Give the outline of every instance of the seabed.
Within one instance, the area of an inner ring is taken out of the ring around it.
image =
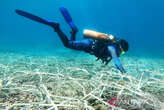
[[[1,52],[0,55],[0,110],[164,110],[164,66],[163,59],[143,58],[129,55],[127,56],[121,57],[121,59],[125,69],[127,70],[127,74],[122,74],[117,70],[112,61],[108,66],[104,66],[101,62],[97,62],[95,57],[84,53],[75,52],[70,50],[64,50],[60,51],[56,51],[56,54],[46,55],[32,55],[28,53],[7,52]],[[117,106],[108,103],[107,101],[117,97],[119,99],[115,102],[114,102]]]

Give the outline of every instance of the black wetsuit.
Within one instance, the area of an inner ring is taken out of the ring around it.
[[[107,64],[113,59],[116,66],[122,73],[125,72],[118,57],[120,56],[120,50],[119,41],[118,43],[114,43],[110,41],[102,41],[90,39],[80,40],[77,41],[75,38],[77,30],[78,29],[74,29],[75,27],[76,26],[71,23],[73,23],[70,17],[69,16],[68,12],[65,14],[67,15],[66,18],[68,19],[66,19],[69,24],[71,24],[72,30],[71,34],[71,38],[70,41],[67,37],[61,30],[58,23],[52,22],[48,20],[44,19],[30,13],[20,10],[15,10],[17,14],[18,14],[27,18],[38,22],[49,26],[53,28],[54,30],[59,36],[61,40],[65,47],[72,49],[77,50],[83,51],[96,56],[97,58],[102,60],[103,63]]]
[[[71,36],[70,41],[67,37],[61,30],[58,26],[58,28],[55,28],[55,33],[56,31],[61,40],[64,46],[71,49],[83,51],[96,56],[98,60],[101,59],[104,64],[105,62],[106,66],[111,60],[113,57],[116,66],[123,74],[125,71],[121,64],[119,59],[118,58],[120,55],[120,50],[118,45],[116,44],[118,43],[114,43],[107,41],[109,42],[95,40],[91,39],[77,40],[75,39],[76,33],[76,32],[71,31]],[[108,49],[110,48],[112,47],[112,49]]]

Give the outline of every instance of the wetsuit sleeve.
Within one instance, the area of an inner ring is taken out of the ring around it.
[[[123,67],[121,63],[119,58],[118,57],[116,53],[116,51],[115,47],[111,46],[108,46],[108,53],[109,51],[111,55],[116,67],[118,68],[116,69],[119,69],[121,73],[125,73],[126,72]]]

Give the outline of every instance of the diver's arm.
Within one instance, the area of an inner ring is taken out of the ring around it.
[[[121,63],[119,58],[118,57],[116,53],[116,51],[115,47],[111,46],[108,46],[108,51],[109,51],[111,55],[113,60],[114,60],[115,65],[117,68],[118,69],[122,72],[120,73],[125,73],[126,72],[123,67]]]

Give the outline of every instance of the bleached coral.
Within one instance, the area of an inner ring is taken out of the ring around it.
[[[140,109],[144,108],[147,109],[152,108],[156,110],[160,110],[160,106],[164,101],[164,97],[162,92],[164,89],[163,83],[164,77],[163,70],[159,67],[160,63],[153,63],[149,66],[149,60],[145,59],[141,59],[134,62],[135,58],[126,57],[123,61],[128,74],[122,74],[111,65],[105,67],[101,64],[97,62],[95,63],[94,59],[89,59],[78,57],[76,61],[66,57],[56,56],[46,56],[48,57],[39,56],[41,57],[31,56],[16,55],[12,54],[10,60],[14,56],[14,61],[7,64],[1,63],[0,67],[3,72],[3,86],[0,92],[0,109],[12,109],[21,108],[32,109],[63,110],[81,110],[85,109],[89,110],[93,110],[98,108],[102,108],[102,110],[109,109],[115,109],[119,110],[126,109]],[[107,101],[116,97],[118,98],[117,106],[114,106],[108,103]]]

